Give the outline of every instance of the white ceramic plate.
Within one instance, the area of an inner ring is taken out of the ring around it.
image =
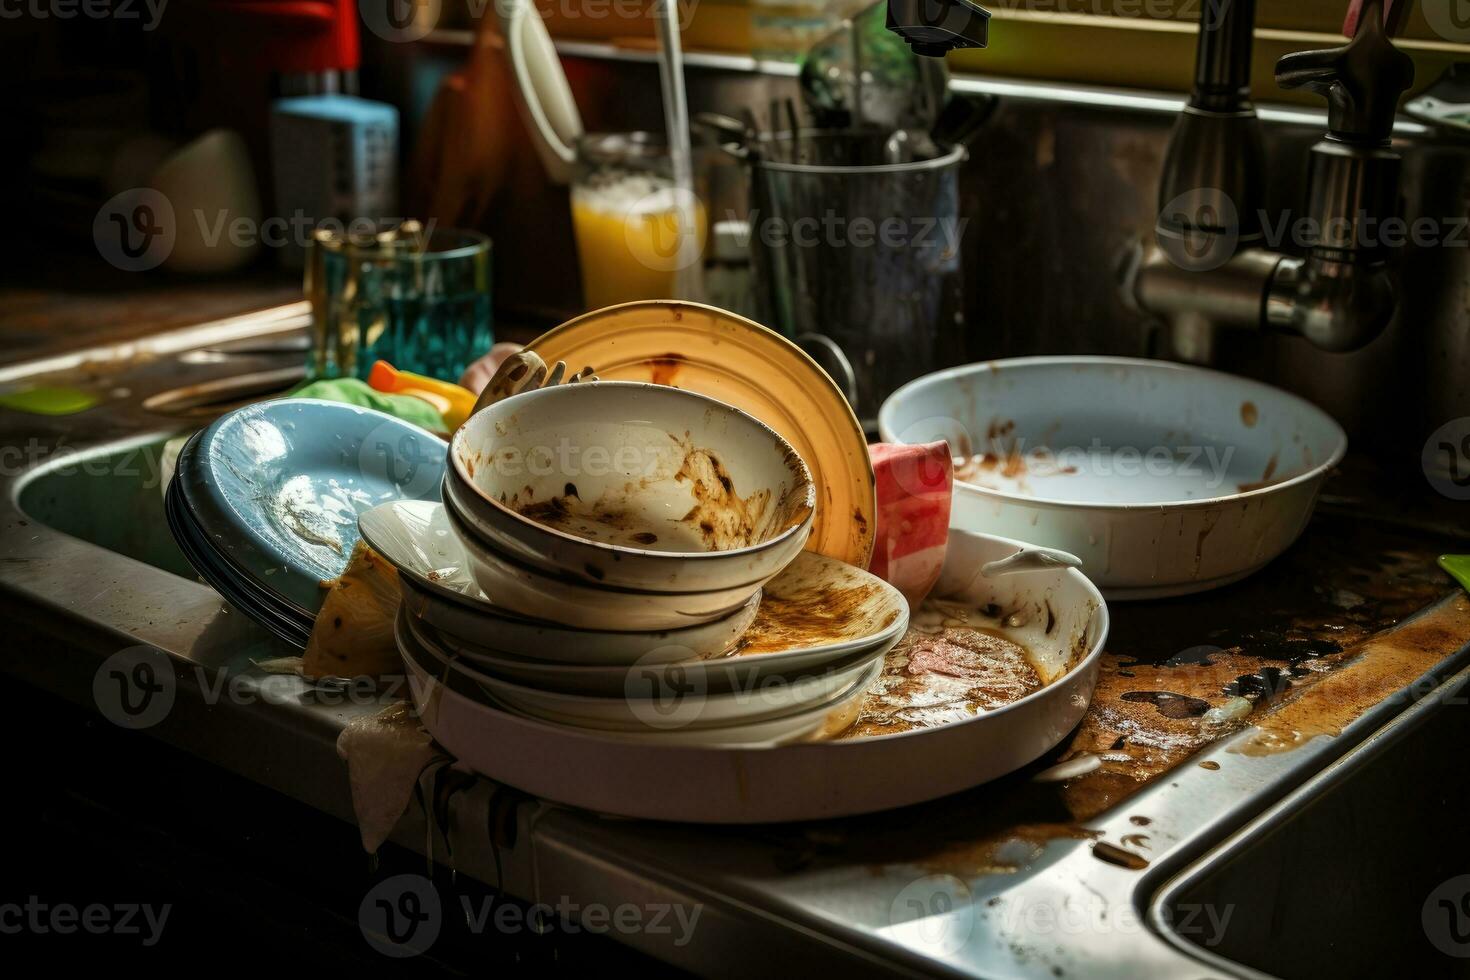
[[[363,514],[358,522],[365,539],[394,566],[414,569],[413,578],[434,591],[470,597],[474,589],[485,597],[485,608],[510,618],[559,624],[570,629],[624,632],[663,632],[729,619],[741,611],[760,588],[743,588],[714,593],[670,594],[595,588],[555,578],[509,560],[469,536],[451,510],[435,501],[396,501]]]
[[[1085,572],[1112,598],[1149,598],[1203,591],[1245,577],[1277,556],[1298,537],[1310,517],[1323,478],[1345,453],[1346,434],[1326,413],[1300,398],[1255,381],[1175,363],[1106,357],[1033,357],[973,364],[928,375],[897,390],[878,413],[883,439],[904,444],[947,440],[958,461],[951,525],[1065,550],[1082,558]],[[973,465],[961,465],[988,452],[991,458]]]
[[[509,709],[537,719],[571,727],[626,733],[661,734],[676,740],[684,734],[780,719],[794,714],[821,711],[876,677],[881,668],[883,651],[877,649],[828,673],[786,678],[767,677],[749,687],[725,693],[710,693],[694,675],[674,677],[655,672],[630,671],[625,694],[603,697],[560,693],[515,683],[486,674],[414,630],[407,617],[400,615],[396,634],[400,649],[434,665],[436,675],[442,665],[472,681],[486,697]]]
[[[404,607],[414,616],[459,643],[493,653],[502,653],[537,662],[578,666],[625,667],[634,663],[649,664],[666,663],[719,654],[730,648],[754,617],[761,597],[759,591],[731,616],[679,630],[648,632],[623,632],[580,630],[501,616],[490,608],[476,609],[423,589],[412,580],[400,579]]]
[[[878,636],[861,648],[823,660],[805,669],[784,670],[780,657],[732,656],[707,659],[698,657],[671,662],[641,661],[631,664],[605,665],[565,664],[519,657],[473,644],[441,630],[413,614],[412,608],[405,602],[409,630],[433,648],[459,658],[472,667],[501,679],[549,691],[605,697],[626,695],[647,690],[699,690],[709,694],[755,689],[773,677],[783,684],[805,675],[830,673],[883,654],[898,640],[898,635]]]
[[[1097,589],[1076,570],[1062,569],[995,579],[974,578],[959,596],[977,605],[1005,599],[1023,603],[1050,602],[1056,615],[1085,625],[1081,636],[1054,636],[1054,657],[1069,666],[1047,686],[1007,706],[936,728],[889,735],[766,747],[693,745],[652,738],[637,741],[528,719],[461,694],[408,656],[410,687],[426,727],[442,745],[475,771],[544,798],[597,811],[637,818],[732,824],[826,819],[911,805],[973,787],[1026,765],[1060,742],[1082,718],[1091,697],[1108,628],[1107,610]],[[1022,546],[1014,541],[977,535],[954,538],[946,566],[956,589],[982,562],[1007,557]]]
[[[853,702],[864,695],[865,689],[881,669],[881,661],[872,661],[871,672],[830,703],[767,720],[714,728],[661,731],[601,731],[537,720],[490,701],[472,681],[430,657],[412,650],[404,652],[412,692],[452,702],[448,714],[440,714],[438,719],[454,725],[454,719],[483,718],[483,711],[571,740],[590,733],[602,744],[657,747],[664,749],[730,748],[760,749],[817,738],[829,724],[841,724],[850,714]],[[456,728],[448,736],[455,739],[462,732],[473,739],[474,731]]]

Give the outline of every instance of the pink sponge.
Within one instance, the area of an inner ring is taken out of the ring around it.
[[[875,549],[869,570],[898,588],[909,602],[911,609],[916,609],[938,579],[945,558],[953,483],[953,462],[947,442],[918,445],[874,444],[868,447],[875,471],[878,507]]]

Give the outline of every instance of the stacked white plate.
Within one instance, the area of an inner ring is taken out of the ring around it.
[[[908,608],[901,594],[869,573],[805,551],[731,612],[708,621],[670,630],[589,630],[532,619],[505,608],[485,594],[470,571],[479,542],[459,531],[444,504],[399,500],[370,510],[360,518],[361,537],[399,571],[403,598],[396,635],[410,669],[442,681],[452,677],[458,690],[488,707],[551,724],[617,738],[687,744],[774,744],[805,738],[851,721],[853,707],[882,670],[883,656],[907,629]],[[845,594],[855,597],[840,617],[814,617],[812,611]]]

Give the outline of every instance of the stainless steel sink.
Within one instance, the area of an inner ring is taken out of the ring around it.
[[[86,452],[77,452],[38,466],[19,486],[18,507],[27,517],[50,528],[117,554],[190,579],[195,575],[168,532],[163,509],[163,494],[169,472],[163,455],[168,437],[149,436],[132,443],[106,445]]]
[[[1225,970],[1283,977],[1378,975],[1386,966],[1403,976],[1470,975],[1470,939],[1470,876],[1470,848],[1463,834],[1467,795],[1457,755],[1470,736],[1470,675],[1463,673],[1394,721],[1391,737],[1373,737],[1239,830],[1160,891],[1151,909],[1156,926]],[[1168,924],[1210,925],[1205,909],[1226,920],[1226,928],[1179,931]]]
[[[1375,704],[1335,736],[1314,738],[1293,751],[1257,756],[1236,751],[1249,732],[1218,742],[1076,830],[1035,842],[1011,874],[916,856],[908,829],[975,819],[1024,790],[1030,772],[910,811],[816,827],[715,829],[614,820],[530,800],[480,779],[455,784],[439,820],[413,804],[393,835],[398,844],[451,859],[458,870],[532,902],[675,905],[700,909],[692,943],[649,929],[614,937],[679,966],[710,974],[768,967],[915,974],[1106,977],[1358,973],[1383,961],[1436,973],[1470,962],[1442,954],[1419,918],[1438,883],[1470,869],[1470,851],[1457,824],[1458,751],[1470,729],[1463,691],[1470,651],[1461,646],[1430,667],[1418,683]],[[353,819],[347,780],[334,744],[344,725],[396,698],[395,690],[327,698],[298,678],[264,674],[251,661],[290,653],[194,579],[164,527],[161,482],[165,442],[241,396],[258,397],[269,379],[290,383],[306,314],[300,305],[157,337],[151,342],[0,369],[0,384],[78,379],[108,392],[108,409],[59,419],[0,411],[0,444],[27,447],[25,464],[0,472],[0,611],[17,637],[0,666],[15,677],[95,708],[94,681],[111,655],[146,645],[168,653],[174,706],[149,733],[349,822]],[[1138,834],[1147,819],[1147,867],[1123,867],[1092,846]]]

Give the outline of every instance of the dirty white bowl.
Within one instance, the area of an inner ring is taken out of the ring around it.
[[[377,506],[358,517],[361,537],[399,572],[404,606],[417,618],[464,640],[521,657],[574,664],[617,665],[666,662],[722,653],[735,642],[754,618],[760,598],[759,589],[731,614],[681,629],[650,631],[582,630],[523,617],[492,602],[473,577],[464,545],[442,506],[425,501],[397,501]]]
[[[570,576],[547,572],[513,560],[473,536],[452,509],[439,505],[464,547],[471,576],[495,605],[524,617],[580,629],[618,631],[665,631],[706,623],[734,614],[762,587],[760,582],[717,591],[673,593],[617,589],[586,584]]]
[[[1323,479],[1346,451],[1346,435],[1331,417],[1305,400],[1255,381],[1167,361],[1071,356],[1022,358],[968,365],[928,375],[900,388],[880,408],[879,425],[883,440],[908,444],[947,440],[956,459],[952,525],[1061,549],[1081,557],[1084,571],[1113,599],[1154,598],[1207,590],[1250,575],[1290,546],[1308,523]],[[990,463],[965,469],[961,460],[991,452]]]
[[[773,430],[743,412],[702,395],[657,385],[621,381],[540,388],[491,405],[474,414],[451,440],[447,496],[451,506],[479,539],[520,563],[590,584],[669,593],[698,593],[745,588],[747,595],[786,565],[807,543],[815,507],[815,492],[808,469],[793,448]]]

